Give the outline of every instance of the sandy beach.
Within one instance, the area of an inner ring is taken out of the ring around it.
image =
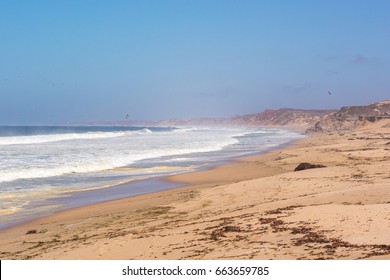
[[[0,259],[349,259],[390,259],[390,120],[383,120],[346,133],[319,134],[311,135],[288,146],[259,155],[237,159],[231,164],[216,167],[210,170],[178,175],[165,178],[171,182],[186,183],[185,187],[72,209],[0,231]],[[304,162],[323,165],[327,167],[293,172],[294,168]]]

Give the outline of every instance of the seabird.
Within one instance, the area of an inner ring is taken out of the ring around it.
[[[333,95],[332,94],[329,90],[328,93],[329,95]]]

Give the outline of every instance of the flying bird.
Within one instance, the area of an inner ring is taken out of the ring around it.
[[[329,90],[328,93],[329,95],[333,95],[332,94]]]
[[[126,113],[125,118],[128,119],[129,115],[127,114]]]

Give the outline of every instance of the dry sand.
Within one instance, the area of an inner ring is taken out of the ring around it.
[[[261,155],[239,159],[233,164],[221,166],[208,171],[172,176],[167,180],[189,183],[189,187],[180,188],[73,209],[0,231],[0,259],[252,259],[390,259],[390,121],[380,121],[351,132],[311,136],[297,142],[290,146]],[[320,164],[328,167],[293,172],[294,168],[301,162]]]

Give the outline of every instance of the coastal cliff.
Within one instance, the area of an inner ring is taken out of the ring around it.
[[[157,125],[168,126],[193,125],[199,126],[204,125],[227,126],[240,126],[263,127],[287,127],[308,128],[312,126],[323,117],[332,113],[336,110],[309,110],[286,108],[282,108],[276,110],[268,109],[262,112],[255,114],[240,115],[230,118],[208,118],[186,119],[173,119],[161,121],[153,124]]]
[[[346,106],[337,111],[325,116],[315,123],[313,127],[306,131],[310,133],[317,132],[324,132],[345,131],[357,128],[376,121],[384,119],[390,119],[390,100],[386,100],[379,102],[374,103],[364,106]]]
[[[323,117],[334,112],[334,110],[305,110],[301,109],[281,108],[282,109],[274,110],[268,109],[260,113],[256,114],[233,117],[228,121],[235,125],[263,126],[290,126],[305,127],[313,125]]]

